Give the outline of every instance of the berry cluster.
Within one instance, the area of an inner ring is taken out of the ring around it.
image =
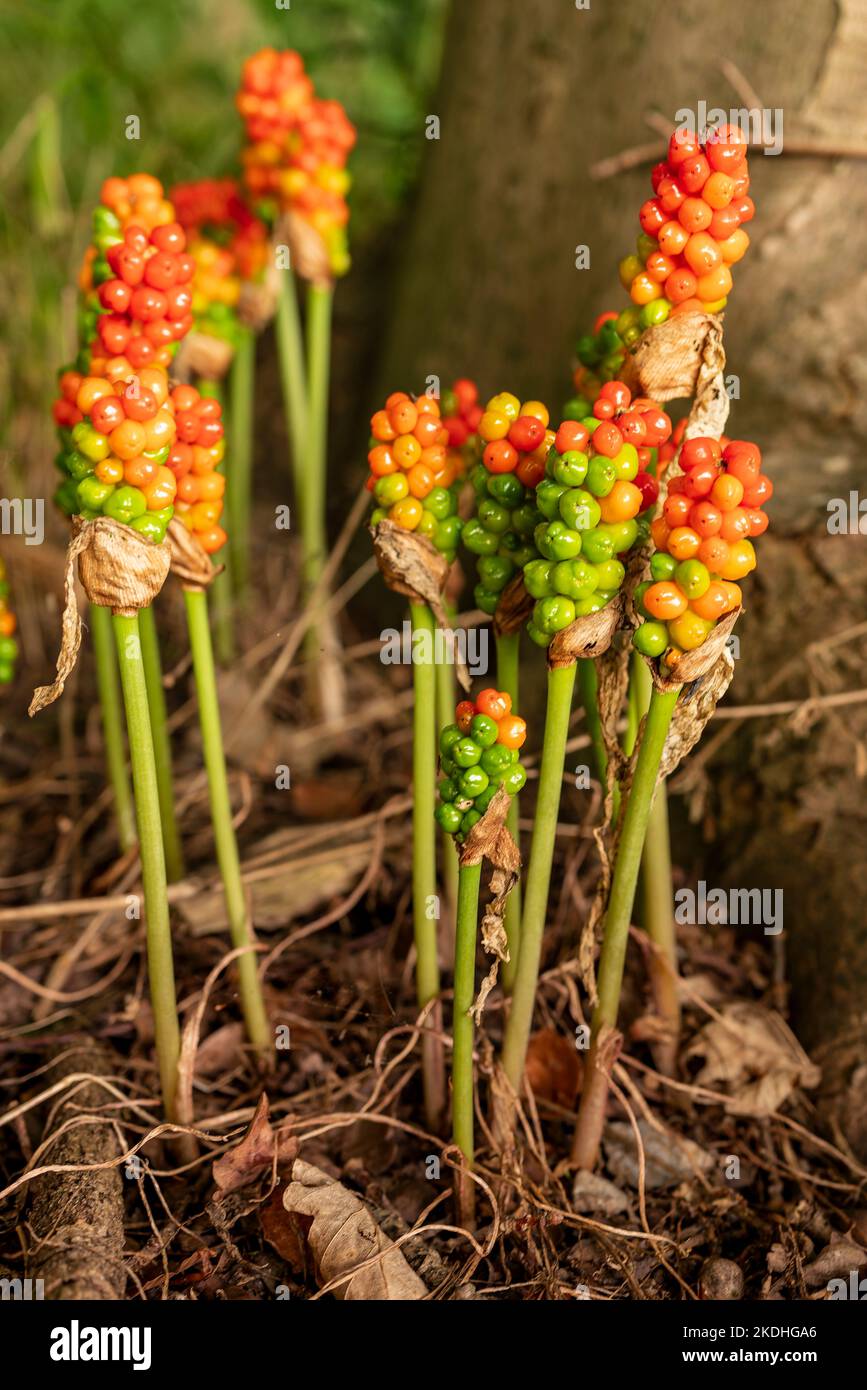
[[[202,395],[192,385],[178,385],[172,390],[170,398],[174,408],[176,437],[167,459],[167,465],[177,482],[175,515],[197,539],[207,554],[213,554],[226,543],[227,536],[220,524],[226,481],[224,475],[216,470],[224,457],[225,447],[222,407],[219,401]]]
[[[18,645],[14,635],[17,625],[15,616],[9,605],[9,587],[4,560],[0,557],[0,685],[9,685],[14,678],[15,664],[18,654]]]
[[[252,196],[282,210],[290,210],[302,216],[323,237],[333,274],[341,275],[350,267],[345,235],[349,215],[346,197],[351,182],[345,164],[357,136],[340,102],[318,99],[298,53],[265,48],[245,61],[236,105],[244,122],[248,143],[242,155],[245,182]]]
[[[79,333],[89,359],[79,364],[82,369],[103,370],[99,360],[124,354],[134,369],[149,366],[169,367],[177,343],[192,327],[192,281],[196,263],[187,252],[184,229],[175,221],[163,222],[149,230],[134,222],[124,227],[105,204],[100,205],[94,217],[94,242],[87,258],[80,282],[84,297]]]
[[[403,528],[427,536],[450,562],[454,559],[463,524],[458,516],[455,484],[456,468],[447,448],[448,435],[441,418],[439,400],[425,394],[413,398],[403,392],[394,392],[387,398],[384,409],[378,410],[371,419],[371,445],[368,455],[370,474],[366,485],[379,503],[372,516],[373,525],[387,518]]]
[[[484,410],[479,401],[478,387],[472,380],[463,378],[455,381],[451,387],[442,394],[441,407],[444,426],[448,432],[448,442],[451,449],[461,450],[472,444],[478,434],[478,429]]]
[[[177,219],[189,239],[189,250],[195,261],[192,311],[197,325],[202,331],[235,344],[238,330],[237,308],[243,282],[255,280],[264,268],[267,255],[267,231],[264,223],[247,206],[235,181],[227,178],[201,180],[176,186],[171,192]]]
[[[651,560],[651,580],[637,587],[635,598],[638,612],[645,620],[633,635],[636,648],[650,658],[699,648],[719,619],[741,605],[741,593],[738,582],[755,568],[756,558],[752,540],[767,530],[768,518],[762,508],[774,492],[770,478],[761,472],[761,453],[751,442],[697,437],[684,441],[679,457],[684,473],[671,480],[661,516],[655,519],[650,530],[656,548]]]
[[[532,536],[542,518],[536,507],[535,490],[537,482],[544,476],[545,459],[555,437],[549,427],[549,412],[542,402],[532,400],[521,403],[518,397],[504,391],[490,398],[476,425],[483,456],[470,473],[477,499],[475,516],[465,523],[462,538],[466,547],[476,555],[479,581],[475,589],[475,602],[485,613],[494,614],[502,591],[514,574],[537,555]]]
[[[627,256],[619,265],[620,278],[637,309],[634,326],[646,327],[666,320],[670,314],[700,310],[711,314],[723,310],[732,286],[731,267],[743,257],[750,243],[742,224],[751,220],[755,209],[748,192],[750,184],[746,137],[737,125],[723,125],[711,131],[704,143],[695,132],[682,128],[671,135],[667,159],[656,165],[651,176],[654,196],[642,205],[639,215],[642,230],[635,255]]]
[[[439,802],[435,811],[436,820],[444,831],[462,840],[481,818],[499,787],[504,786],[510,795],[516,795],[526,783],[526,771],[518,760],[519,752],[526,738],[526,721],[511,712],[511,697],[490,687],[482,692],[476,701],[464,700],[457,704],[455,723],[447,726],[440,735],[440,767],[444,775],[438,786]]]
[[[54,417],[60,427],[61,451],[56,462],[66,476],[54,500],[67,515],[79,514],[88,520],[103,515],[129,525],[154,542],[161,542],[172,514],[176,488],[175,475],[166,464],[176,437],[175,405],[169,396],[168,376],[160,366],[141,367],[136,373],[127,357],[115,355],[104,364],[101,375],[65,369],[60,376],[61,398],[54,404]]]
[[[576,347],[577,364],[572,379],[577,394],[564,406],[564,419],[582,420],[589,413],[604,383],[619,378],[628,345],[619,331],[619,316],[613,312],[605,312],[597,318],[592,332],[579,338]]]
[[[613,598],[625,580],[625,566],[620,558],[647,534],[650,509],[655,505],[660,487],[652,473],[653,453],[668,441],[672,428],[670,418],[655,403],[643,398],[632,399],[630,389],[617,380],[604,384],[590,416],[581,421],[565,421],[558,430],[546,463],[546,475],[536,488],[536,504],[543,517],[533,536],[541,559],[531,561],[524,569],[525,588],[536,601],[527,630],[537,645],[548,646],[552,635],[579,618],[600,610]]]

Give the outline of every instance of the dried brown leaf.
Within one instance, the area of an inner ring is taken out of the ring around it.
[[[553,1029],[542,1029],[531,1036],[528,1046],[525,1073],[528,1084],[537,1098],[544,1099],[567,1109],[572,1109],[581,1088],[583,1066],[574,1041]]]
[[[215,1183],[223,1195],[237,1191],[258,1180],[266,1170],[278,1169],[291,1163],[298,1153],[298,1141],[285,1124],[278,1130],[274,1130],[269,1119],[270,1106],[267,1096],[263,1091],[247,1131],[239,1143],[216,1159],[211,1167]]]
[[[695,1080],[695,1085],[713,1088],[725,1085],[730,1093],[724,1109],[731,1114],[759,1117],[771,1115],[785,1102],[796,1088],[815,1088],[821,1079],[820,1070],[809,1058],[779,1014],[755,1003],[738,1001],[724,1007],[719,1018],[712,1019],[700,1032],[690,1046],[687,1056],[704,1058],[704,1065]]]
[[[334,1292],[336,1298],[348,1300],[414,1301],[426,1298],[427,1287],[414,1272],[399,1249],[382,1232],[364,1203],[341,1184],[313,1165],[296,1158],[283,1198],[285,1211],[299,1216],[313,1218],[307,1237],[316,1262],[319,1281],[323,1286],[337,1279],[346,1279]]]

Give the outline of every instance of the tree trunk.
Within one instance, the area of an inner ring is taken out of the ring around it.
[[[867,328],[867,173],[861,160],[793,153],[807,143],[867,150],[867,117],[861,76],[867,63],[867,0],[829,0],[793,7],[790,0],[740,0],[699,10],[681,0],[653,7],[637,0],[574,9],[560,0],[477,0],[452,5],[439,98],[440,139],[431,140],[384,362],[384,388],[421,389],[428,377],[474,376],[484,396],[503,389],[544,399],[555,415],[568,392],[571,346],[599,311],[627,305],[615,264],[634,247],[638,206],[650,193],[650,158],[638,168],[594,182],[590,165],[655,138],[641,116],[652,110],[672,121],[679,108],[750,106],[719,66],[733,62],[766,108],[783,110],[784,154],[752,156],[753,250],[737,268],[726,320],[726,345],[734,398],[730,430],[760,442],[777,490],[758,575],[747,591],[748,612],[739,629],[742,657],[730,703],[766,690],[779,666],[809,640],[840,630],[863,614],[867,585],[864,539],[827,535],[827,502],[857,486],[867,415],[867,363],[861,350]],[[818,1047],[851,1140],[867,1153],[867,921],[867,828],[863,808],[867,705],[822,712],[806,740],[779,718],[748,723],[713,767],[730,792],[751,792],[728,811],[748,851],[728,864],[738,883],[784,887],[794,1022],[808,1043]],[[812,675],[805,661],[773,696],[866,686],[863,636],[834,651],[831,667],[814,654]],[[576,269],[576,247],[590,247],[590,270]]]

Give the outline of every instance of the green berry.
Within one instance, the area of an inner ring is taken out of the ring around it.
[[[503,745],[496,743],[483,751],[480,761],[480,765],[490,778],[494,778],[497,774],[510,766],[512,761],[510,755],[511,751]]]
[[[424,500],[425,508],[432,513],[438,521],[442,521],[452,513],[453,503],[451,496],[447,489],[438,486],[433,488]]]
[[[586,488],[596,498],[607,496],[611,491],[618,476],[613,461],[598,453],[590,459],[586,477]]]
[[[597,579],[597,590],[601,591],[616,592],[622,584],[625,577],[625,569],[622,563],[614,558],[595,565],[595,571]]]
[[[546,519],[553,521],[558,515],[558,505],[561,497],[567,489],[563,485],[548,479],[543,479],[536,488],[536,504],[539,510]]]
[[[120,522],[129,525],[134,518],[145,514],[147,507],[146,498],[139,488],[128,485],[124,485],[116,488],[112,495],[106,501],[103,508],[104,514]]]
[[[461,830],[463,819],[462,813],[451,803],[441,803],[435,807],[435,819],[443,831],[454,836]]]
[[[462,837],[468,835],[472,828],[481,818],[480,813],[474,809],[465,813],[461,821],[460,828],[460,833]]]
[[[511,796],[515,796],[522,790],[526,783],[527,775],[525,768],[520,764],[513,765],[503,779],[502,784]]]
[[[582,554],[587,561],[593,564],[601,563],[611,558],[614,554],[614,546],[612,538],[600,525],[582,533]]]
[[[499,734],[499,729],[496,721],[484,714],[474,715],[470,725],[470,735],[483,750],[490,748],[495,745]]]
[[[480,580],[486,589],[498,594],[515,574],[515,566],[511,559],[498,555],[480,557],[477,564],[477,569]]]
[[[588,597],[598,586],[596,568],[580,557],[578,560],[560,562],[552,569],[551,580],[555,592],[574,601]]]
[[[533,623],[540,631],[553,634],[570,625],[575,619],[575,606],[571,600],[562,596],[557,595],[537,601],[533,610]]]
[[[441,731],[439,738],[439,751],[442,758],[448,757],[455,744],[464,736],[457,724],[450,724]]]
[[[476,765],[467,769],[460,778],[459,785],[462,793],[468,797],[473,798],[485,791],[489,784],[489,777],[480,766]]]
[[[555,481],[569,488],[580,487],[585,481],[589,464],[588,455],[578,450],[570,450],[561,455],[556,455],[552,470]]]
[[[550,596],[552,592],[551,576],[553,567],[552,561],[541,559],[529,562],[524,568],[523,572],[524,586],[531,597],[538,599]]]
[[[478,555],[491,555],[496,553],[499,545],[499,536],[495,533],[486,529],[477,518],[472,518],[465,523],[462,533],[463,542],[470,551]]]
[[[679,563],[675,572],[675,579],[678,585],[689,600],[701,598],[706,592],[710,584],[710,573],[707,567],[700,561],[696,559],[690,559]]]
[[[654,582],[669,579],[673,576],[678,566],[678,562],[674,557],[663,551],[655,551],[651,559],[650,570]]]
[[[509,508],[513,508],[520,505],[524,497],[524,486],[513,473],[488,476],[487,490],[489,497]]]
[[[633,635],[633,644],[640,653],[652,659],[662,655],[669,645],[668,633],[666,624],[653,620],[642,623],[635,631]]]
[[[511,519],[509,509],[489,496],[480,502],[478,508],[478,520],[486,531],[501,535],[509,528]]]
[[[560,516],[569,528],[576,532],[585,533],[598,525],[601,518],[601,511],[597,502],[592,494],[584,488],[573,488],[564,492],[560,500]]]
[[[563,525],[562,521],[554,521],[548,526],[547,537],[548,550],[552,560],[559,561],[573,559],[580,553],[582,544],[580,532]]]
[[[482,748],[472,739],[463,735],[453,746],[451,751],[454,762],[461,768],[466,769],[479,763],[482,753]]]

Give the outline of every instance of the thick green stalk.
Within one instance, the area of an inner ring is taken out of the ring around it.
[[[588,732],[593,750],[596,775],[604,794],[606,790],[606,782],[608,767],[608,756],[602,726],[598,702],[598,681],[595,660],[588,658],[580,658],[577,663],[577,680]],[[615,781],[612,791],[612,820],[615,825],[619,817],[620,801],[620,785]]]
[[[171,744],[168,729],[166,704],[158,636],[153,608],[148,606],[139,612],[139,628],[143,664],[147,691],[157,775],[159,802],[168,882],[180,881],[184,874],[183,854],[175,810]]]
[[[545,922],[565,759],[565,749],[576,673],[573,665],[549,670],[546,717],[536,808],[526,883],[520,949],[511,1007],[503,1045],[503,1067],[515,1091],[520,1093],[533,1015]]]
[[[205,592],[186,590],[185,600],[193,665],[197,690],[204,757],[208,778],[212,822],[218,863],[222,879],[233,948],[251,948],[253,939],[242,878],[237,842],[234,829],[223,745],[215,669]],[[254,950],[248,949],[237,961],[241,1005],[248,1035],[255,1048],[262,1053],[270,1050],[272,1042]]]
[[[510,634],[497,634],[495,638],[497,661],[497,679],[498,689],[509,694],[514,712],[520,713],[519,692],[519,661],[520,631]],[[506,993],[511,993],[515,983],[520,945],[522,905],[521,883],[518,878],[507,900],[504,919],[510,958],[502,967],[501,974],[502,985]],[[519,797],[515,796],[510,799],[506,825],[516,844],[520,848],[519,811]]]
[[[410,604],[414,657],[425,653],[415,649],[415,633],[425,634],[424,643],[428,648],[428,661],[413,661],[414,691],[413,726],[413,915],[416,954],[416,981],[418,1005],[421,1009],[439,996],[440,980],[437,946],[436,889],[436,825],[434,813],[437,759],[436,712],[436,673],[434,659],[435,622],[428,605]],[[437,1131],[445,1105],[445,1075],[441,1041],[433,1034],[439,1027],[442,1010],[434,1009],[429,1017],[429,1027],[423,1036],[422,1060],[426,1118],[430,1130]]]
[[[156,769],[140,637],[138,616],[114,615],[113,622],[126,714],[136,807],[145,913],[149,980],[158,1066],[165,1111],[169,1118],[174,1118],[180,1043],[164,853]]]
[[[304,348],[294,276],[290,270],[283,270],[280,274],[276,321],[276,330],[281,383],[295,488],[295,504],[301,514],[301,525],[305,514],[306,480],[305,454],[307,443],[307,412],[308,408]]]
[[[632,783],[625,810],[606,916],[597,978],[598,1002],[591,1022],[591,1046],[588,1053],[584,1083],[573,1148],[573,1160],[579,1168],[593,1169],[596,1161],[603,1128],[609,1083],[603,1059],[598,1058],[602,1031],[616,1028],[627,943],[643,846],[662,753],[679,692],[663,693],[654,689],[650,701]]]
[[[308,291],[307,304],[307,375],[309,396],[308,429],[309,446],[307,463],[308,485],[310,490],[308,528],[305,562],[308,584],[311,589],[320,577],[327,550],[325,511],[327,484],[327,440],[333,288],[329,285],[311,284]]]
[[[233,591],[239,599],[245,596],[249,581],[249,556],[253,445],[253,411],[255,380],[256,335],[251,328],[241,327],[230,373],[228,428],[230,465],[227,471],[226,506],[228,522],[230,565]]]
[[[453,663],[446,661],[437,663],[436,673],[437,687],[437,726],[439,732],[455,721],[456,689]],[[441,840],[443,875],[446,901],[452,914],[456,912],[458,896],[458,855],[453,836],[442,831]],[[455,614],[453,606],[446,601],[444,607],[450,623],[454,624]]]
[[[461,1151],[468,1167],[472,1168],[474,1161],[473,1052],[474,1024],[469,1012],[474,1000],[478,910],[481,863],[460,865],[456,926],[454,978],[452,1085],[452,1122],[454,1142]]]
[[[90,604],[90,627],[93,643],[102,720],[108,778],[112,789],[119,847],[124,854],[136,844],[136,828],[133,798],[127,771],[127,762],[122,715],[121,694],[110,609],[99,605]]]
[[[667,789],[664,781],[657,787],[649,815],[641,865],[642,922],[655,950],[650,956],[648,968],[657,1014],[666,1025],[666,1037],[655,1044],[653,1051],[658,1069],[668,1076],[674,1073],[680,1029],[676,932],[673,910],[673,890]],[[646,663],[637,653],[633,659],[630,688],[635,690],[635,700],[639,719],[646,712],[652,692],[652,680]]]

